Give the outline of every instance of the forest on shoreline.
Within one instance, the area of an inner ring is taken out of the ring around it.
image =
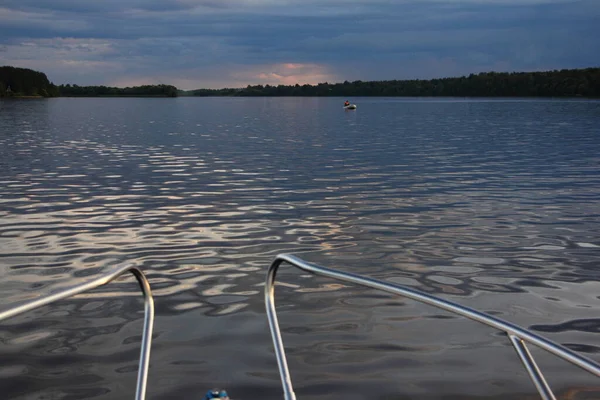
[[[337,83],[321,83],[317,85],[280,85],[276,86],[264,85],[250,85],[242,89],[201,89],[180,93],[181,95],[202,96],[333,96],[342,97],[365,96],[395,96],[418,97],[422,96],[461,97],[600,97],[600,68],[560,70],[541,72],[519,72],[509,73],[485,72],[461,77],[421,80],[360,81]]]
[[[0,97],[35,97],[166,97],[189,96],[205,97],[212,96],[316,96],[349,97],[363,96],[416,97],[426,96],[433,97],[579,97],[600,98],[600,68],[568,69],[539,72],[486,72],[459,77],[417,80],[360,81],[337,83],[320,83],[316,85],[249,85],[245,88],[203,89],[184,91],[170,85],[148,85],[122,88],[102,86],[54,85],[44,73],[29,69],[4,66],[0,68]]]
[[[0,97],[55,97],[59,95],[58,88],[48,80],[47,76],[43,73],[29,69],[6,66],[0,67]]]
[[[47,79],[46,74],[29,69],[4,66],[0,68],[0,97],[27,98],[68,97],[177,97],[178,93],[178,89],[174,86],[170,85],[147,85],[122,88],[102,86],[83,86],[67,84],[65,85],[55,85]]]

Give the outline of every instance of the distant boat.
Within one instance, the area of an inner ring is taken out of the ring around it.
[[[351,105],[344,106],[344,109],[349,110],[353,110],[357,108],[358,107],[354,104],[349,104]]]

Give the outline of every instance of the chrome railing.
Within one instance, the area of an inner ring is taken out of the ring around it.
[[[543,400],[555,400],[555,397],[539,368],[535,362],[525,343],[528,342],[546,350],[556,356],[580,367],[596,376],[600,377],[600,364],[588,358],[579,355],[567,348],[542,337],[528,330],[511,323],[475,310],[425,293],[414,289],[324,267],[307,262],[295,256],[283,254],[277,256],[270,266],[267,275],[264,295],[267,314],[284,393],[285,400],[296,400],[289,371],[275,308],[274,289],[277,270],[284,261],[304,271],[315,274],[379,290],[406,297],[473,320],[505,332],[508,336],[520,359]]]
[[[145,313],[137,380],[135,400],[144,400],[146,392],[148,371],[149,365],[154,317],[154,304],[150,286],[148,280],[140,269],[134,265],[130,264],[126,264],[118,267],[91,280],[57,292],[23,303],[4,311],[0,311],[0,321],[4,320],[66,298],[74,296],[95,288],[105,285],[127,272],[132,273],[137,280],[144,296],[144,309]]]

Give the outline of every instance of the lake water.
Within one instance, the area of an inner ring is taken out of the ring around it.
[[[0,102],[0,300],[2,308],[86,279],[115,264],[131,260],[141,266],[152,282],[157,310],[147,399],[200,399],[210,387],[225,387],[234,399],[278,399],[282,393],[263,303],[263,283],[268,265],[277,253],[292,253],[318,264],[407,285],[524,325],[595,360],[600,360],[600,101],[360,98],[357,111],[343,111],[341,98],[291,98],[59,99]],[[506,337],[488,328],[414,302],[304,274],[282,266],[277,294],[280,321],[297,399],[440,399],[535,398],[535,391]],[[0,326],[0,391],[5,399],[130,399],[134,393],[143,311],[135,280],[129,277],[98,291],[5,321]],[[533,352],[552,387],[568,399],[599,398],[600,384],[593,376],[533,348]]]

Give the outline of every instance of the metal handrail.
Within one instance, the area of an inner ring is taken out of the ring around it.
[[[154,320],[154,303],[149,282],[141,270],[133,264],[124,264],[91,280],[60,291],[21,304],[6,310],[0,312],[0,321],[7,319],[43,306],[84,292],[107,284],[114,280],[126,272],[132,273],[138,282],[144,297],[144,308],[145,314],[138,370],[135,400],[144,400],[146,392],[153,326]]]
[[[560,358],[580,367],[596,376],[600,377],[600,364],[590,359],[580,355],[565,347],[507,321],[411,288],[349,273],[339,271],[307,262],[295,256],[287,254],[279,254],[270,266],[267,274],[264,294],[265,298],[265,305],[283,389],[285,400],[296,400],[292,384],[275,308],[274,291],[277,270],[284,261],[304,271],[402,296],[430,305],[473,320],[497,329],[506,333],[542,399],[547,400],[555,400],[555,396],[549,386],[526,346],[525,341],[533,344]]]

